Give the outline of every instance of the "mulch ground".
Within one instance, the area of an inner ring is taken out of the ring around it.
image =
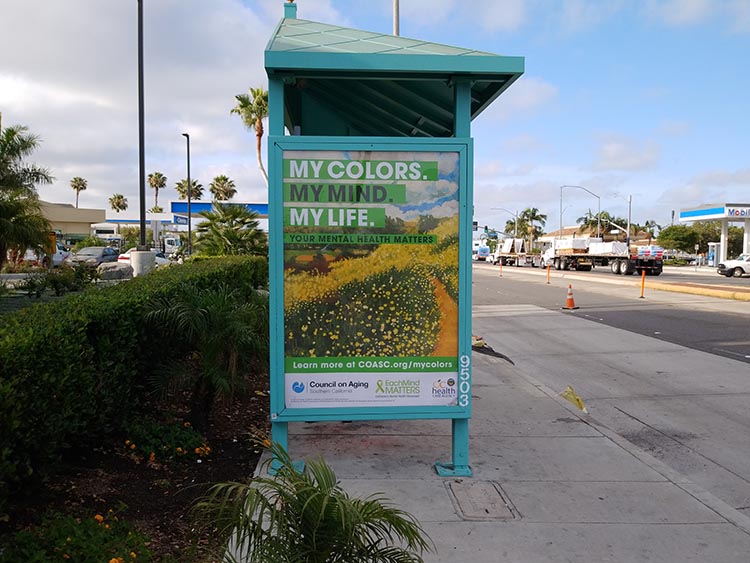
[[[44,512],[51,510],[88,517],[125,505],[124,518],[151,539],[150,548],[157,556],[157,560],[183,561],[186,554],[190,553],[190,561],[199,560],[210,538],[196,526],[190,515],[190,507],[213,483],[231,481],[246,481],[252,476],[261,453],[252,439],[268,430],[268,375],[258,376],[248,394],[237,398],[230,404],[219,405],[205,434],[212,454],[207,458],[162,466],[137,463],[125,455],[119,441],[90,452],[76,452],[67,456],[59,471],[46,482],[43,488],[30,492],[25,498],[15,499],[9,521],[0,533],[35,523]]]

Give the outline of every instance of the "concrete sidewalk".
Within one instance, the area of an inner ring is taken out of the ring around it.
[[[560,397],[505,361],[475,352],[473,356],[473,408],[470,461],[474,477],[462,479],[438,477],[432,465],[436,461],[450,461],[450,421],[408,421],[290,424],[289,451],[295,459],[322,456],[334,468],[346,491],[360,496],[380,492],[418,518],[435,543],[438,552],[425,556],[428,562],[522,563],[571,562],[647,562],[675,563],[696,562],[746,563],[750,556],[750,519],[579,411]]]

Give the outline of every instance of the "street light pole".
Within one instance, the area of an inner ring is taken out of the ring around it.
[[[574,185],[564,185],[560,187],[560,238],[562,238],[562,228],[563,230],[562,221],[562,200],[563,188],[574,188],[581,189],[585,191],[591,195],[597,198],[598,202],[597,223],[597,238],[601,238],[601,200],[600,196],[599,196],[588,189],[582,186]]]
[[[188,133],[181,134],[186,138],[187,156],[187,198],[188,232],[188,256],[192,256],[192,244],[191,221],[191,195],[192,187],[190,171],[190,138]]]
[[[140,200],[139,205],[140,223],[140,246],[139,250],[147,250],[146,241],[146,212],[145,189],[145,169],[144,98],[143,45],[143,5],[142,0],[138,0],[137,4],[138,14],[138,93],[139,119],[139,196]]]
[[[628,193],[627,199],[618,193],[614,193],[613,195],[622,199],[626,200],[628,204],[627,226],[626,239],[626,243],[629,249],[630,242],[631,226],[631,217],[632,199],[632,195]]]
[[[509,213],[514,216],[514,237],[517,238],[517,234],[518,224],[519,215],[518,211],[514,212],[504,208],[498,207],[493,207],[492,210],[500,210]]]

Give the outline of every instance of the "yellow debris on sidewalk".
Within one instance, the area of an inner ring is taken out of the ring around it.
[[[583,412],[588,414],[588,412],[581,397],[575,392],[573,388],[569,385],[565,390],[560,393],[560,396],[567,400],[578,408]]]

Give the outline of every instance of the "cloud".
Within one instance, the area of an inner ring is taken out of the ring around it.
[[[750,33],[750,3],[746,0],[733,0],[727,5],[730,17],[731,25],[730,30],[736,33]]]
[[[611,0],[604,2],[597,0],[566,0],[562,5],[562,9],[559,18],[562,27],[569,32],[576,32],[595,27],[604,22],[612,18],[619,12],[620,12],[625,4],[622,0]]]
[[[711,16],[716,3],[711,0],[648,0],[644,6],[645,13],[648,18],[660,21],[670,26],[680,27],[698,24],[703,22]]]
[[[408,0],[410,1],[400,3],[399,7],[400,23],[408,22],[411,27],[433,27],[445,21],[447,21],[456,4],[455,0]],[[390,8],[391,2],[388,2],[388,7]],[[429,13],[429,17],[425,16]]]
[[[750,168],[731,171],[713,171],[707,172],[697,175],[689,181],[689,184],[701,187],[725,187],[742,186],[747,189],[750,188]],[[747,199],[747,190],[740,196],[744,199]]]
[[[621,170],[636,171],[652,168],[658,164],[661,151],[659,145],[653,141],[644,141],[640,142],[620,136],[612,135],[601,140],[596,160],[593,166],[594,170]]]
[[[72,0],[51,3],[44,0],[6,0],[3,4],[3,32],[0,36],[0,52],[14,53],[0,62],[0,105],[5,125],[22,123],[43,140],[33,159],[51,169],[57,183],[40,188],[40,196],[51,201],[74,201],[74,193],[68,185],[72,176],[86,177],[90,188],[81,194],[81,206],[102,207],[111,193],[123,193],[137,210],[138,185],[137,3]],[[181,132],[191,132],[192,174],[206,184],[222,165],[238,185],[241,197],[249,193],[265,201],[265,187],[255,164],[254,135],[246,131],[238,118],[229,114],[235,94],[245,92],[249,86],[266,86],[262,51],[284,9],[280,3],[274,3],[274,10],[251,8],[239,0],[162,0],[144,3],[144,73],[146,157],[147,173],[158,169],[171,178],[163,200],[175,195],[173,181],[185,176],[185,142]],[[330,3],[320,2],[315,10],[335,15],[327,10]],[[28,41],[29,29],[42,40]]]
[[[532,114],[549,105],[558,97],[559,89],[541,78],[524,76],[518,80],[479,116],[479,119],[500,120],[504,121],[522,114]]]
[[[520,29],[527,20],[527,2],[523,0],[472,0],[472,2],[461,6],[461,11],[465,17],[469,17],[474,21],[485,31],[491,32],[514,31]]]
[[[659,124],[657,131],[661,134],[674,137],[686,136],[692,129],[692,124],[686,121],[672,120],[667,120]]]

